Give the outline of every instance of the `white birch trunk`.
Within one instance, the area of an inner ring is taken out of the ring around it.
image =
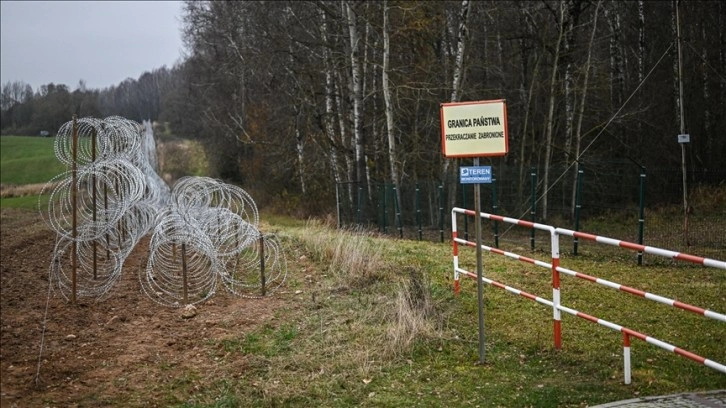
[[[305,195],[306,193],[304,161],[304,142],[299,126],[298,119],[297,117],[295,121],[296,147],[299,170],[299,179],[301,187],[302,194]]]
[[[463,65],[465,52],[465,48],[468,19],[470,4],[469,0],[462,0],[459,23],[459,27],[457,35],[457,49],[452,84],[452,92],[450,100],[452,102],[458,102],[460,97],[460,90],[463,74]],[[446,180],[449,173],[452,160],[446,158],[443,163],[442,176],[443,180]],[[449,201],[450,201],[456,198],[449,194]],[[456,171],[455,167],[452,171]]]
[[[355,159],[356,177],[355,181],[362,184],[365,180],[365,169],[364,144],[363,135],[361,127],[362,117],[362,83],[359,53],[359,38],[357,29],[356,18],[350,2],[346,1],[345,6],[348,26],[350,47],[351,82],[353,109],[353,135],[355,146]]]
[[[384,97],[385,105],[386,122],[388,145],[388,154],[390,169],[391,182],[396,188],[396,194],[399,206],[402,205],[400,187],[400,181],[397,160],[396,141],[394,133],[394,117],[388,73],[390,68],[389,60],[390,50],[389,15],[388,3],[387,0],[383,4],[383,55],[382,82],[381,84]]]
[[[354,203],[352,186],[351,182],[355,181],[355,169],[353,160],[350,154],[352,150],[352,142],[347,130],[342,96],[343,92],[342,79],[339,72],[337,72],[335,86],[336,91],[335,94],[336,110],[338,120],[338,124],[341,137],[341,142],[345,151],[344,157],[348,179],[348,192],[350,203]]]

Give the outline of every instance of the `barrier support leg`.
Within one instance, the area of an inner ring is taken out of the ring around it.
[[[454,288],[455,296],[459,296],[460,286],[460,282],[458,268],[458,243],[456,242],[457,234],[455,220],[452,224],[452,240],[453,252],[454,274]],[[456,220],[455,219],[455,215],[452,211],[452,219]]]
[[[623,333],[623,347],[624,369],[624,384],[628,385],[631,384],[631,369],[630,346],[630,337],[627,333]]]
[[[553,316],[554,346],[556,350],[560,350],[562,346],[561,329],[561,311],[559,310],[560,302],[560,278],[557,269],[559,266],[559,235],[553,231],[551,232],[552,270],[553,304]]]

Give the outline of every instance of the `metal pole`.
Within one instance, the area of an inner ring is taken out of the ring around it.
[[[377,210],[376,212],[379,232],[383,232],[383,208],[385,189],[385,185],[378,184],[379,195],[377,203]]]
[[[536,193],[537,177],[536,170],[533,166],[531,169],[531,209],[530,213],[531,217],[531,222],[536,222]],[[535,230],[533,227],[530,231],[530,240],[531,250],[535,250]]]
[[[382,211],[382,220],[383,234],[387,233],[387,190],[386,185],[387,184],[383,183],[383,193],[382,198],[383,196],[382,206],[383,210]]]
[[[639,215],[638,238],[638,243],[643,246],[644,238],[644,207],[645,193],[646,171],[644,167],[641,167],[640,179],[640,183],[639,206]],[[643,255],[643,251],[638,251],[637,260],[638,266],[642,265]]]
[[[580,221],[581,200],[582,194],[581,188],[584,171],[578,162],[577,172],[576,190],[575,209],[575,231],[579,231]],[[575,237],[573,240],[573,254],[576,255],[578,254],[578,250],[579,238]]]
[[[497,195],[496,180],[492,174],[491,184],[492,192],[492,211],[494,214],[498,214],[498,204]],[[498,221],[494,221],[493,226],[494,238],[495,248],[499,248]]]
[[[685,134],[684,107],[683,99],[684,93],[683,87],[682,70],[681,36],[680,29],[679,4],[677,1],[675,10],[676,14],[678,55],[679,93],[680,123],[680,134]],[[688,221],[689,215],[687,195],[688,195],[687,182],[686,151],[685,143],[680,143],[681,147],[681,156],[683,201],[684,217],[684,224],[683,229],[685,242],[686,246],[690,246],[688,227]]]
[[[72,288],[71,301],[74,305],[76,302],[77,286],[77,204],[77,160],[78,138],[78,127],[76,114],[71,117],[73,121],[72,128],[72,185],[71,189],[72,211]]]
[[[462,206],[463,208],[467,208],[466,190],[466,185],[461,185],[462,195]],[[468,217],[464,217],[464,239],[468,241],[469,240],[468,231]]]
[[[344,228],[343,227],[343,221],[340,217],[340,183],[335,183],[335,204],[336,212],[338,216],[338,229]]]
[[[476,241],[477,245],[476,249],[477,271],[477,287],[478,309],[479,349],[479,364],[484,364],[485,360],[485,348],[484,325],[483,294],[483,283],[482,279],[483,275],[482,244],[481,207],[480,184],[474,184],[475,216],[475,221]],[[479,158],[474,158],[474,166],[479,166]]]
[[[398,191],[395,185],[394,184],[392,188],[393,190],[394,208],[396,216],[397,222],[397,226],[399,233],[399,237],[403,239],[402,223],[400,205],[398,201]]]
[[[416,198],[415,196],[416,204],[416,217],[418,228],[418,239],[422,241],[422,232],[421,215],[420,190],[419,185],[417,181],[416,186]]]
[[[362,188],[360,185],[358,188],[357,207],[357,224],[361,226],[361,206],[362,192]]]

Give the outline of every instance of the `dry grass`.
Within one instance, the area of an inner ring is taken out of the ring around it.
[[[317,261],[323,261],[328,265],[327,272],[338,278],[339,283],[356,287],[364,286],[383,277],[382,270],[384,266],[384,261],[382,255],[382,241],[374,239],[370,233],[355,230],[341,231],[332,230],[319,221],[311,220],[306,223],[299,238]]]
[[[22,197],[40,194],[43,191],[44,187],[46,191],[52,191],[53,186],[46,183],[40,183],[36,184],[17,185],[9,184],[0,184],[0,198],[5,198]]]
[[[432,298],[430,278],[418,268],[412,267],[407,267],[407,280],[399,283],[394,304],[391,313],[393,317],[390,321],[387,330],[387,351],[395,355],[399,355],[409,350],[414,341],[421,337],[432,337],[436,331],[437,312]]]

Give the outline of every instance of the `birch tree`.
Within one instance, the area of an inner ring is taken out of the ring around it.
[[[385,104],[386,127],[387,131],[388,149],[391,183],[396,187],[397,201],[401,206],[401,194],[399,172],[398,168],[396,144],[393,105],[391,99],[391,93],[389,80],[390,58],[390,39],[389,12],[388,1],[384,0],[383,7],[383,59],[381,83]]]
[[[463,81],[464,69],[464,64],[466,37],[468,30],[468,21],[470,6],[469,0],[463,0],[460,9],[458,30],[456,40],[456,51],[452,82],[452,90],[450,100],[452,102],[458,102],[461,94],[461,85]],[[442,179],[447,180],[449,174],[455,175],[456,171],[456,166],[450,167],[452,160],[448,159],[444,159],[442,174]],[[456,183],[451,183],[449,190],[449,207],[452,207],[455,199]]]
[[[362,84],[360,60],[359,56],[360,40],[357,27],[356,16],[350,1],[346,1],[344,4],[347,20],[349,37],[351,73],[350,86],[352,93],[353,136],[355,143],[355,160],[356,176],[355,180],[359,183],[364,183],[366,171],[365,172],[364,139],[362,129],[362,111],[363,107]]]

